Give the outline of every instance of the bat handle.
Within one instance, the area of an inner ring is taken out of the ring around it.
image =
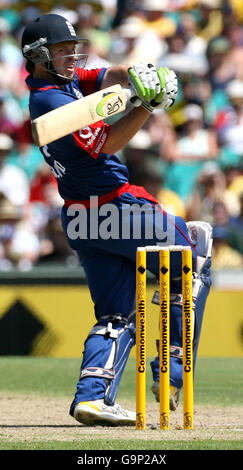
[[[123,88],[123,90],[126,94],[128,100],[130,100],[134,94],[133,90],[130,88]]]
[[[141,105],[142,101],[136,96],[135,91],[131,88],[126,88],[122,89],[124,90],[127,96],[127,99],[134,105],[132,106],[139,107]]]

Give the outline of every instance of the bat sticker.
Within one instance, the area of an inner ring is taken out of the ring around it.
[[[112,116],[110,115],[116,114],[123,105],[123,102],[121,98],[119,93],[106,93],[97,106],[96,109],[97,114],[103,117]]]

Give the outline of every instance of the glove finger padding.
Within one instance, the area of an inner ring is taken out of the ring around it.
[[[154,100],[155,103],[159,104],[161,103],[165,92],[166,80],[166,76],[169,72],[169,69],[160,67],[157,72],[160,82],[160,86],[161,90],[160,93],[158,93]]]
[[[137,96],[143,100],[148,102],[155,98],[161,91],[160,80],[157,72],[155,67],[151,64],[138,64],[128,69],[130,87],[131,86],[135,92]]]
[[[168,109],[169,107],[173,105],[177,95],[178,89],[177,79],[176,75],[173,71],[166,68],[159,68],[158,71],[158,76],[161,77],[160,80],[161,84],[163,78],[165,82],[163,90],[156,96],[154,100],[152,100],[150,104],[152,107]]]

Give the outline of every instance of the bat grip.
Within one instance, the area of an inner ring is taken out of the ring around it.
[[[125,88],[122,90],[124,90],[127,96],[127,98],[135,107],[139,107],[141,105],[142,101],[136,96],[135,91],[131,88]]]
[[[126,94],[127,95],[127,99],[129,100],[133,97],[131,96],[134,96],[133,90],[130,88],[124,88],[123,90]]]

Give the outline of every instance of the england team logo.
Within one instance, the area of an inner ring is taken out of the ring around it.
[[[76,35],[73,25],[68,21],[66,21],[67,26],[71,35],[76,37]]]

